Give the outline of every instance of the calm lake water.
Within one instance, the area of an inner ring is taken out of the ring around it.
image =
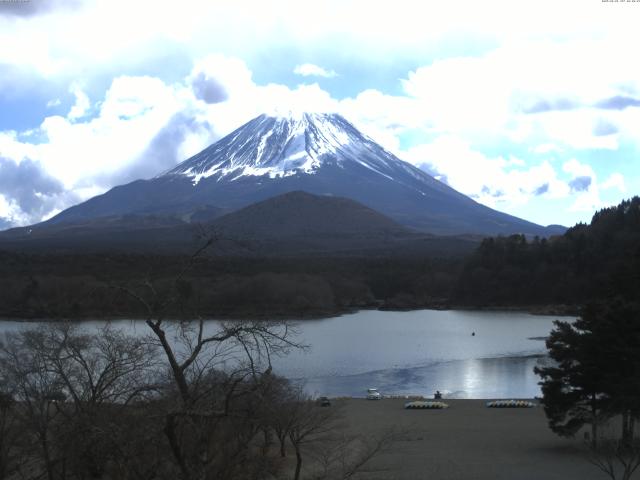
[[[536,316],[522,313],[504,312],[450,311],[421,310],[405,312],[364,311],[339,317],[298,322],[299,341],[310,346],[308,352],[294,351],[285,357],[273,359],[274,371],[289,378],[301,380],[310,394],[337,396],[344,395],[363,396],[367,388],[374,387],[387,394],[418,394],[431,395],[438,389],[450,398],[492,398],[533,397],[540,394],[537,377],[533,372],[534,366],[545,361],[545,344],[541,339],[550,333],[555,316]],[[140,321],[116,321],[111,323],[139,334],[147,333],[146,326]],[[0,332],[32,327],[33,323],[1,321]],[[103,322],[89,321],[82,324],[89,329],[101,326]],[[210,321],[210,327],[214,329],[216,322]]]

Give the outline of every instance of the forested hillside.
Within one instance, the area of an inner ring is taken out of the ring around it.
[[[520,235],[485,239],[463,268],[454,298],[459,302],[477,305],[579,304],[592,299],[601,299],[617,296],[632,300],[638,297],[640,290],[640,197],[635,197],[615,207],[603,209],[595,214],[590,224],[578,224],[561,236],[544,239],[535,238],[530,241]]]
[[[177,284],[176,279],[189,259],[183,256],[135,255],[114,254],[104,255],[48,255],[0,253],[0,318],[66,318],[143,317],[147,314],[133,299],[122,293],[122,286],[147,295],[151,284],[161,297],[177,295],[178,299],[167,314],[172,317],[191,318],[198,316],[255,318],[324,316],[364,308],[417,308],[443,305],[457,280],[462,258],[434,258],[414,256],[372,257],[328,257],[254,258],[206,256],[198,259]]]
[[[244,257],[215,254],[200,257],[179,282],[175,281],[188,259],[185,255],[99,254],[47,254],[0,252],[0,316],[7,318],[67,318],[140,317],[146,314],[131,298],[122,294],[122,287],[147,292],[149,281],[161,295],[178,295],[178,300],[168,315],[190,319],[196,316],[250,318],[292,317],[297,318],[324,316],[365,308],[400,309],[438,308],[521,308],[542,311],[573,312],[572,308],[590,300],[617,297],[634,300],[640,291],[640,198],[636,197],[619,205],[596,213],[590,225],[578,224],[562,236],[529,240],[521,235],[485,239],[471,254],[452,246],[447,250],[426,250],[347,254],[335,257],[296,255],[284,257]]]

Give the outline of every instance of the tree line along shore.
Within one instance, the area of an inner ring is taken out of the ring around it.
[[[640,288],[640,198],[635,197],[616,206],[596,212],[590,224],[579,224],[558,237],[528,239],[521,235],[483,239],[470,253],[437,256],[398,252],[373,256],[242,257],[202,255],[177,285],[173,281],[189,259],[183,255],[124,254],[120,253],[88,254],[57,254],[0,252],[0,316],[6,318],[145,318],[139,306],[116,287],[137,288],[151,281],[157,290],[167,292],[176,287],[179,299],[167,315],[178,318],[200,315],[218,318],[316,318],[367,308],[398,310],[425,308],[514,308],[542,312],[577,314],[577,307],[589,300],[618,297],[634,300]]]

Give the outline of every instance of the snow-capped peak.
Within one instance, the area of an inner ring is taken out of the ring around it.
[[[356,164],[372,172],[392,179],[399,168],[405,173],[422,176],[421,172],[398,159],[361,133],[340,115],[331,113],[289,112],[285,115],[279,114],[275,116],[261,115],[163,175],[181,175],[190,177],[195,185],[205,178],[213,177],[219,180],[233,181],[246,176],[267,176],[272,179],[301,174],[315,174],[324,164],[344,168],[351,164]]]
[[[290,109],[278,109],[280,108],[274,110],[270,113],[265,113],[265,116],[277,118],[277,119],[286,121],[295,122],[300,122],[304,120],[307,116],[311,116],[318,115],[318,113],[311,113],[306,111],[289,108]]]

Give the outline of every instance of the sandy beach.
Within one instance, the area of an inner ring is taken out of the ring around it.
[[[344,401],[346,427],[351,434],[376,435],[394,427],[405,432],[389,451],[374,459],[371,468],[385,470],[368,473],[365,478],[408,480],[490,480],[533,480],[602,479],[607,477],[587,461],[582,444],[582,438],[564,439],[557,436],[548,429],[545,415],[541,407],[526,409],[486,409],[485,400],[444,400],[451,408],[444,410],[404,410],[405,399],[386,399],[379,401],[369,401],[362,399],[350,399]]]

